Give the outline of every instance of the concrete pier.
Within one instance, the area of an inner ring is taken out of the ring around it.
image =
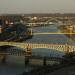
[[[6,64],[6,55],[3,55],[3,57],[1,61],[2,64]]]
[[[46,60],[47,60],[45,56],[43,59],[43,66],[46,66],[47,64]]]
[[[25,57],[25,66],[28,66],[29,64],[29,57]]]

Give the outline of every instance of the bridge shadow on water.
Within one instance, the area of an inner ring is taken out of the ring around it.
[[[24,65],[24,60],[25,59],[24,56],[19,56],[19,54],[15,54],[15,51],[12,51],[12,50],[16,50],[16,52],[19,52],[20,51],[20,52],[23,51],[23,49],[11,46],[13,46],[5,45],[4,46],[0,46],[0,53],[2,52],[3,53],[3,52],[6,52],[6,53],[9,52],[9,50],[11,50],[11,52],[14,52],[14,55],[12,54],[12,55],[0,54],[0,75],[18,75],[20,74],[26,70],[26,71],[32,68],[31,67],[25,67],[25,65]],[[2,56],[6,55],[6,63],[2,63]]]
[[[7,63],[3,65],[3,64],[0,63],[0,74],[3,75],[16,75],[20,74],[25,71],[27,71],[27,67],[25,67],[24,62],[24,58],[25,60],[24,56],[19,56],[17,55],[16,57],[16,53],[15,55],[7,55],[7,60],[6,61]],[[45,57],[60,57],[60,58],[65,54],[63,53],[55,50],[51,50],[42,48],[37,48],[39,49],[32,49],[32,54],[33,56],[37,56],[40,57],[38,56]],[[16,52],[21,51],[23,51],[23,49],[11,46],[6,45],[4,46],[0,46],[0,52],[4,52],[2,51],[8,52],[10,50],[16,50]],[[36,62],[33,62],[31,63],[35,65],[38,66],[36,63],[42,60],[40,58],[40,60]],[[35,63],[36,64],[34,64],[34,63]],[[39,64],[40,64],[40,63],[39,62]],[[30,66],[30,68],[31,68],[31,67]],[[28,69],[29,71],[29,68]]]
[[[55,50],[50,49],[52,50],[44,48],[39,48],[37,49],[33,49],[32,51],[33,55],[41,56],[44,57],[44,56],[49,57],[62,57],[64,54],[64,52],[62,52]]]
[[[58,50],[52,50],[45,48],[39,48],[35,49],[32,49],[32,55],[30,56],[34,56],[35,58],[35,56],[44,58],[45,56],[46,58],[49,57],[47,58],[51,57],[55,57],[62,58],[62,57],[64,54],[64,52],[56,51]],[[0,53],[10,53],[7,55],[19,56],[23,56],[23,59],[25,57],[25,53],[26,49],[25,50],[17,47],[6,45],[2,46],[0,46]]]

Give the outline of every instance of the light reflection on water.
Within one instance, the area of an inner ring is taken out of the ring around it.
[[[35,43],[47,43],[60,44],[64,44],[69,43],[70,44],[71,43],[69,39],[69,38],[62,34],[58,35],[60,34],[53,35],[55,34],[52,34],[48,35],[39,35],[33,36],[33,38],[26,41],[26,42]],[[56,27],[58,26],[52,25],[51,26],[45,27],[37,27],[33,28],[33,32],[38,32],[36,33],[41,32],[60,32],[60,30]]]

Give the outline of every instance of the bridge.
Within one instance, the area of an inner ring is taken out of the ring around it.
[[[70,32],[72,33],[64,32],[66,33],[58,32],[37,32],[35,33],[34,31],[33,35],[45,35],[52,34],[56,35],[59,34],[59,35],[63,34],[67,34],[72,35],[70,34],[75,34],[75,33]]]
[[[67,45],[61,44],[42,44],[30,43],[26,43],[14,42],[0,42],[0,46],[11,46],[21,48],[25,51],[27,47],[32,48],[30,49],[42,48],[46,48],[50,50],[51,49],[63,52],[65,51],[68,46],[70,52],[75,51],[75,45],[71,45],[65,44]]]
[[[44,27],[42,26],[46,27],[44,26],[54,25],[56,23],[49,22],[51,23],[44,22],[40,22],[38,23],[26,23],[24,24],[28,27],[42,27],[40,26]]]
[[[50,50],[52,49],[55,50],[63,52],[71,52],[75,51],[75,45],[71,45],[65,44],[66,45],[62,44],[41,44],[31,43],[27,43],[13,42],[0,42],[0,47],[6,46],[13,47],[17,47],[23,49],[19,51],[15,50],[17,49],[9,48],[7,52],[4,48],[4,50],[0,50],[0,55],[1,55],[3,59],[2,58],[2,62],[5,62],[6,61],[6,57],[8,57],[5,55],[12,55],[25,56],[25,65],[29,64],[29,59],[43,59],[43,64],[46,65],[46,61],[48,60],[59,61],[59,62],[63,60],[62,58],[58,57],[46,57],[36,56],[32,55],[32,49],[41,48],[46,48]]]
[[[28,27],[34,27],[45,26],[58,24],[58,26],[63,25],[71,25],[75,24],[74,20],[75,22],[75,19],[72,17],[73,18],[69,17],[63,17],[65,18],[61,17],[49,17],[46,21],[42,22],[44,21],[39,22],[35,22],[25,23],[27,26]],[[42,17],[42,19],[43,19],[43,18]]]
[[[63,25],[68,25],[72,23],[74,23],[68,19],[68,22],[63,22],[63,20],[59,20],[56,18],[49,18],[47,21],[43,22],[36,22],[24,23],[27,27],[35,27],[46,26],[58,24],[58,26]],[[70,21],[70,22],[69,23],[69,21]]]
[[[39,27],[44,26],[45,27],[46,26],[58,24],[58,26],[62,25],[66,25],[66,24],[60,23],[48,22],[40,22],[38,23],[26,23],[24,24],[28,27]],[[69,24],[67,24],[67,25],[68,25]]]

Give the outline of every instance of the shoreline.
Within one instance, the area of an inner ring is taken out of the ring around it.
[[[66,32],[66,33],[71,33],[67,28],[65,28],[65,26],[60,26],[60,27],[58,27],[61,30],[61,32],[65,33]],[[63,34],[65,35],[74,41],[75,41],[75,34]],[[72,33],[74,33],[72,32]]]

